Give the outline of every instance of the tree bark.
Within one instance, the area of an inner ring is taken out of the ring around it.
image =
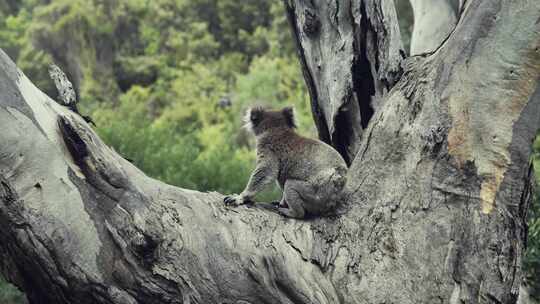
[[[312,97],[313,112],[321,137],[334,144],[350,163],[346,199],[335,216],[305,220],[286,219],[273,212],[255,206],[225,207],[219,193],[203,193],[173,187],[147,177],[104,144],[81,117],[43,95],[1,51],[0,54],[0,268],[5,276],[26,292],[31,303],[480,303],[515,303],[518,294],[526,232],[526,211],[531,198],[531,173],[529,162],[532,140],[540,124],[540,3],[536,1],[468,1],[454,32],[434,54],[403,59],[392,1],[295,1],[285,2]]]
[[[314,0],[310,1],[298,0],[284,0],[302,66],[304,77],[310,93],[313,116],[321,139],[335,147],[350,165],[360,146],[361,136],[375,109],[381,106],[383,98],[401,75],[401,60],[405,58],[393,0],[331,1]]]
[[[460,15],[460,3],[464,0],[440,0],[436,1],[428,0],[410,0],[414,16],[414,25],[411,38],[410,55],[416,55],[435,51],[450,34],[455,27]]]

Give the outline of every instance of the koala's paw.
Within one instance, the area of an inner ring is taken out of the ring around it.
[[[248,203],[250,203],[250,200],[245,198],[244,196],[238,195],[235,194],[235,195],[226,196],[223,201],[226,205],[237,206]]]
[[[305,217],[305,210],[303,213],[300,209],[300,212],[298,211],[293,210],[289,208],[278,207],[278,213],[285,217],[289,218],[302,219]]]
[[[278,209],[278,213],[285,217],[291,217],[290,213],[290,209],[288,208],[279,207]]]

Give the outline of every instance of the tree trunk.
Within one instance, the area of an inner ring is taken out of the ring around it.
[[[460,3],[464,0],[410,0],[414,16],[414,25],[411,38],[410,55],[416,55],[435,51],[450,34],[455,27],[460,14]]]
[[[367,125],[373,113],[382,103],[383,97],[395,83],[401,74],[400,62],[404,58],[404,54],[393,0],[370,0],[362,1],[346,0],[342,1],[302,0],[291,1],[285,0],[287,12],[303,69],[303,73],[311,96],[312,111],[319,135],[322,140],[333,145],[343,156],[346,162],[350,165],[358,151],[363,130]]]
[[[0,261],[2,273],[26,292],[31,303],[450,303],[515,303],[518,294],[526,235],[526,212],[531,196],[531,172],[529,162],[532,139],[540,124],[540,3],[536,1],[469,0],[453,33],[434,54],[404,59],[392,1],[319,1],[289,0],[286,5],[312,100],[313,113],[321,138],[333,144],[350,162],[348,194],[337,216],[305,220],[286,219],[273,212],[253,206],[225,207],[219,193],[204,193],[172,187],[148,177],[105,145],[81,118],[42,94],[0,51],[0,179]]]

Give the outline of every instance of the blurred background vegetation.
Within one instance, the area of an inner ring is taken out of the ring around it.
[[[54,99],[57,93],[47,73],[48,63],[55,62],[63,68],[77,88],[81,112],[95,119],[97,132],[110,145],[149,175],[171,184],[202,191],[218,191],[222,193],[237,193],[242,190],[254,163],[253,141],[242,128],[241,114],[249,105],[262,104],[277,107],[295,105],[301,134],[316,136],[310,112],[309,97],[305,87],[281,1],[257,0],[0,0],[0,45],[37,86]],[[530,216],[529,248],[525,264],[530,281],[539,296],[540,260],[540,202],[537,194]],[[404,44],[408,47],[412,25],[412,13],[407,0],[396,0]],[[0,278],[0,304],[24,303],[24,296]],[[536,175],[540,177],[540,141],[535,146]],[[260,200],[276,199],[276,190],[261,195]]]

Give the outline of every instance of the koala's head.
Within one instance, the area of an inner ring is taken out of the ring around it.
[[[264,132],[272,129],[283,128],[290,128],[288,129],[296,128],[296,125],[294,117],[294,111],[292,107],[286,107],[280,110],[271,110],[261,107],[253,107],[247,111],[245,119],[246,127],[252,131],[256,136]]]

